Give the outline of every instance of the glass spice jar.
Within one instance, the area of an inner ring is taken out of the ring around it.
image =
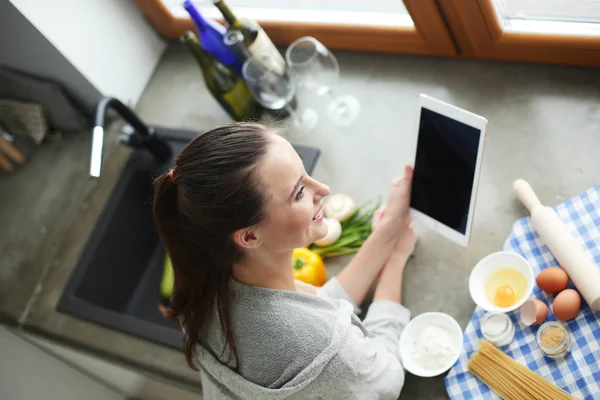
[[[569,335],[569,333],[563,324],[553,321],[551,322],[547,322],[540,326],[536,335],[536,341],[540,349],[544,354],[546,356],[553,359],[563,358],[570,350],[571,341]]]
[[[515,333],[515,328],[513,323],[507,314],[500,312],[489,312],[484,315],[481,324],[481,331],[484,338],[498,347],[506,346],[513,341]]]

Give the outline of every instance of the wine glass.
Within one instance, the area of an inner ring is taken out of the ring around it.
[[[316,113],[306,110],[301,116],[289,105],[296,93],[296,81],[287,68],[282,71],[280,63],[269,54],[265,53],[257,56],[250,56],[244,63],[242,70],[243,77],[256,100],[264,107],[270,110],[278,110],[285,109],[292,118],[295,127],[303,134],[307,134],[311,132],[316,125],[317,118]]]
[[[347,126],[354,122],[360,113],[360,102],[352,95],[335,96],[330,86],[339,80],[340,71],[337,59],[323,44],[313,37],[302,37],[290,44],[286,51],[286,61],[297,77],[300,86],[316,91],[319,96],[328,94],[332,99],[327,108],[327,112],[334,125],[341,126]]]

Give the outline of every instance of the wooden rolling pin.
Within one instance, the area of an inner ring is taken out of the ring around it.
[[[532,225],[542,239],[571,279],[578,290],[593,310],[600,310],[600,267],[596,265],[591,258],[571,234],[553,209],[542,204],[527,181],[518,178],[513,184],[513,189],[520,200],[530,212]]]

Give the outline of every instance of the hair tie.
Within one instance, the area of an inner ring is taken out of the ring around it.
[[[170,169],[169,174],[168,172],[169,177],[172,182],[173,183],[177,183],[175,182],[174,173],[174,169],[172,169],[174,168]]]

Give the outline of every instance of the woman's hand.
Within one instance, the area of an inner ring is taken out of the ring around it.
[[[392,252],[391,257],[396,257],[401,256],[407,259],[411,256],[414,251],[418,237],[418,235],[414,229],[411,222],[410,215],[406,221],[407,225],[403,229],[401,234]],[[376,231],[380,225],[387,208],[387,203],[378,208],[374,214],[371,226],[373,231]]]
[[[395,178],[390,187],[389,202],[379,207],[374,214],[372,222],[372,230],[375,231],[381,224],[394,224],[401,232],[409,221],[408,210],[410,202],[410,198],[413,170],[411,166],[406,166],[404,176]],[[388,204],[392,206],[390,208]]]
[[[402,228],[402,232],[392,252],[390,257],[399,258],[397,257],[408,259],[414,251],[418,237],[418,235],[412,225],[410,216],[408,216],[405,221],[406,225]],[[383,219],[387,209],[387,204],[384,204],[375,211],[371,224],[373,232],[376,231],[381,224],[382,219]]]
[[[380,224],[386,209],[387,209],[387,204],[383,204],[376,210],[373,216],[371,226],[372,231],[374,231],[378,228]]]
[[[410,201],[410,186],[412,179],[412,168],[407,166],[405,175],[401,178],[396,178],[392,184],[392,189],[390,192],[390,201],[396,201],[396,209],[400,214],[395,221],[393,217],[389,218],[390,212],[390,208],[388,204],[384,204],[375,211],[371,224],[373,233],[387,220],[390,224],[395,224],[395,229],[400,235],[397,243],[394,248],[392,254],[397,255],[403,254],[408,258],[414,251],[418,236],[411,224],[411,219],[408,213],[408,208]]]
[[[413,171],[411,167],[407,166],[403,177],[394,179],[391,186],[387,205],[381,207],[376,211],[372,220],[373,233],[367,239],[358,252],[349,263],[337,276],[337,280],[349,296],[357,305],[361,303],[386,264],[388,263],[393,252],[399,245],[399,241],[403,236],[403,232],[408,229],[410,218],[408,212]],[[406,241],[400,249],[405,250],[405,245],[410,244],[410,235],[402,240]],[[393,295],[393,299],[399,300],[399,293]],[[397,280],[388,277],[391,283]],[[393,274],[401,273],[397,271]]]
[[[409,223],[410,219],[408,212],[410,203],[411,187],[413,175],[413,168],[409,166],[405,166],[405,175],[394,179],[390,187],[390,191],[387,206],[384,208],[378,225],[382,227],[385,226],[392,234],[400,236]]]

